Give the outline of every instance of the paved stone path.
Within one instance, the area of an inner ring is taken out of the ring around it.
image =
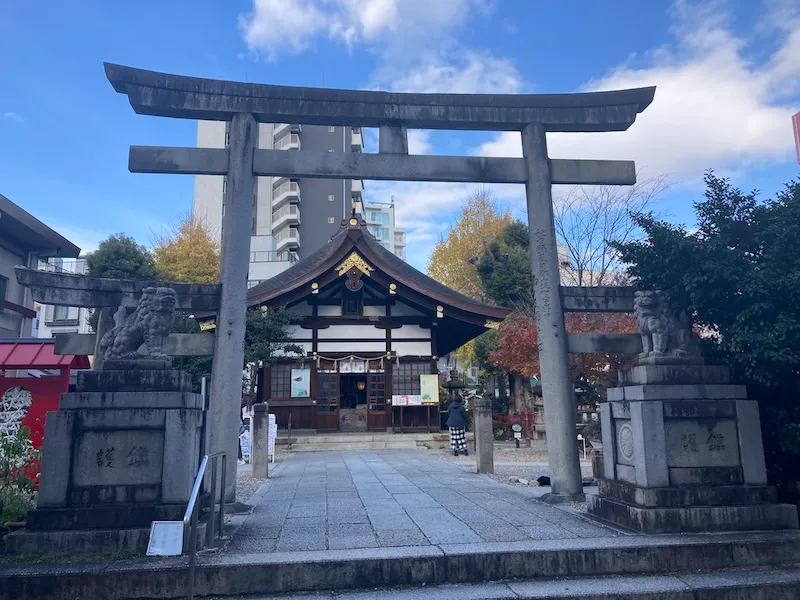
[[[522,490],[498,483],[421,451],[352,451],[348,452],[301,453],[289,456],[276,470],[252,513],[242,524],[227,547],[227,552],[285,552],[470,543],[610,537],[619,533],[573,513],[537,502]]]

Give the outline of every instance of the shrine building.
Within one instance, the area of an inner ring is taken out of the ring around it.
[[[430,278],[388,251],[370,234],[363,220],[356,215],[343,221],[340,229],[324,247],[276,276],[253,287],[248,291],[248,307],[285,308],[303,317],[301,323],[290,326],[294,342],[306,353],[303,357],[287,358],[259,373],[259,399],[268,402],[280,428],[286,428],[291,414],[292,428],[322,431],[440,431],[437,359],[497,325],[510,313],[506,308],[484,304],[459,293]]]

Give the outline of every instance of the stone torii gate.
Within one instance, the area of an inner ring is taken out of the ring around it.
[[[580,467],[575,442],[575,404],[567,360],[568,345],[560,296],[559,268],[552,210],[551,184],[632,185],[636,180],[633,161],[566,160],[548,159],[546,132],[602,132],[627,130],[654,98],[655,87],[615,91],[572,94],[518,95],[413,94],[279,86],[212,80],[154,72],[105,63],[106,76],[116,91],[126,95],[136,113],[157,116],[231,122],[229,148],[131,147],[129,161],[130,172],[227,175],[221,258],[222,291],[217,323],[215,357],[211,390],[211,451],[226,450],[233,470],[242,372],[250,230],[255,176],[451,182],[518,183],[526,186],[541,368],[554,500],[566,500],[582,494]],[[365,154],[269,150],[257,148],[257,123],[288,123],[379,128],[379,154]],[[523,158],[408,156],[407,128],[522,132]],[[234,496],[233,479],[227,495]]]

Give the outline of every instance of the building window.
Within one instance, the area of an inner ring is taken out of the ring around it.
[[[335,217],[328,217],[328,223],[330,224],[334,224],[335,222]]]
[[[386,402],[385,385],[385,377],[384,373],[371,373],[367,375],[367,387],[369,403],[369,409],[372,411],[384,411]]]
[[[328,201],[332,202],[335,201],[335,196],[334,194],[330,194],[329,196],[328,194]]]
[[[363,316],[363,299],[362,290],[355,292],[346,289],[343,294],[342,303],[342,312],[343,316]]]
[[[376,211],[371,211],[370,213],[369,220],[373,222],[388,225],[389,223],[389,214],[384,212]]]
[[[291,375],[292,365],[274,365],[271,367],[270,388],[270,398],[287,398],[291,397]]]
[[[382,227],[369,227],[370,231],[375,238],[380,241],[389,241],[389,229]]]
[[[415,395],[420,394],[420,374],[431,374],[431,366],[430,362],[424,361],[417,361],[413,362],[402,362],[398,365],[394,367],[393,378],[393,393],[400,395]]]
[[[4,300],[6,299],[8,280],[7,278],[0,276],[0,300]],[[4,307],[0,306],[0,312],[3,312],[3,308]]]
[[[328,129],[330,133],[335,133],[336,129],[336,127],[334,126],[329,126]]]
[[[53,322],[64,321],[69,320],[69,307],[63,306],[54,306],[53,317]]]

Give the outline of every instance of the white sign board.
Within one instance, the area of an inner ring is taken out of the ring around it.
[[[275,449],[275,444],[277,436],[277,427],[276,418],[275,414],[269,414],[268,437],[268,455],[272,456],[274,463]]]
[[[239,436],[240,440],[241,448],[243,457],[249,457],[251,452],[250,447],[250,430],[246,430]]]
[[[522,433],[520,432],[514,432],[514,438],[519,439],[522,437]]]
[[[182,551],[184,532],[184,526],[182,521],[153,521],[151,525],[151,530],[146,554],[149,556],[177,556],[181,555]]]

